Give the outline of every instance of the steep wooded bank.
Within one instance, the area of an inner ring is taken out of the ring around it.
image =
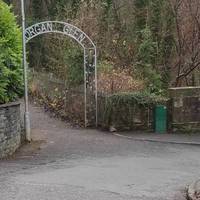
[[[172,85],[176,86],[195,85],[199,85],[200,47],[200,2],[197,0],[107,0],[88,0],[84,1],[78,0],[26,0],[27,25],[43,20],[50,19],[55,19],[69,22],[76,25],[85,31],[94,40],[98,47],[100,71],[104,74],[108,72],[113,75],[113,69],[116,74],[121,74],[125,69],[127,76],[132,76],[134,80],[142,80],[145,88],[157,94],[162,93],[162,91]],[[70,84],[82,83],[82,69],[80,64],[82,61],[82,53],[80,48],[71,41],[58,35],[50,35],[34,39],[30,45],[30,65],[37,69],[44,69],[56,73],[58,77],[69,80]],[[15,0],[10,0],[9,3],[13,3],[17,13],[20,13],[20,9],[19,1]]]

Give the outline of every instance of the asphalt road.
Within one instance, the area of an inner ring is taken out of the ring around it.
[[[0,200],[184,200],[186,186],[195,180],[200,177],[200,146],[148,142],[131,140],[95,130],[76,129],[70,128],[67,124],[56,119],[52,118],[41,109],[31,105],[32,135],[35,141],[31,145],[26,145],[12,158],[0,162]]]

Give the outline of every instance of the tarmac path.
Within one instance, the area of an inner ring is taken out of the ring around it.
[[[118,137],[109,133],[91,129],[84,129],[72,128],[66,123],[52,117],[42,109],[34,105],[30,105],[32,128],[32,136],[34,140],[31,144],[26,145],[18,151],[14,157],[9,159],[0,161],[0,200],[184,200],[186,186],[195,180],[200,176],[200,146],[196,145],[189,145],[166,143],[153,142],[144,140],[140,141],[131,140],[127,138]]]

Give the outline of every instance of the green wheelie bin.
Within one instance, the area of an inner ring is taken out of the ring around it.
[[[154,128],[156,133],[166,133],[167,131],[167,107],[163,105],[157,105],[156,107],[155,105],[154,116]]]

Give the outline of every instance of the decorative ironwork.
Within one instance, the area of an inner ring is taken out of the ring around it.
[[[32,39],[39,35],[47,33],[59,33],[70,37],[77,41],[82,47],[84,51],[84,91],[85,111],[85,125],[86,127],[91,126],[98,123],[97,114],[97,59],[97,54],[96,47],[92,40],[90,39],[88,35],[81,30],[75,26],[68,23],[57,21],[47,21],[43,22],[37,23],[25,29],[24,36],[26,44],[27,43]]]

